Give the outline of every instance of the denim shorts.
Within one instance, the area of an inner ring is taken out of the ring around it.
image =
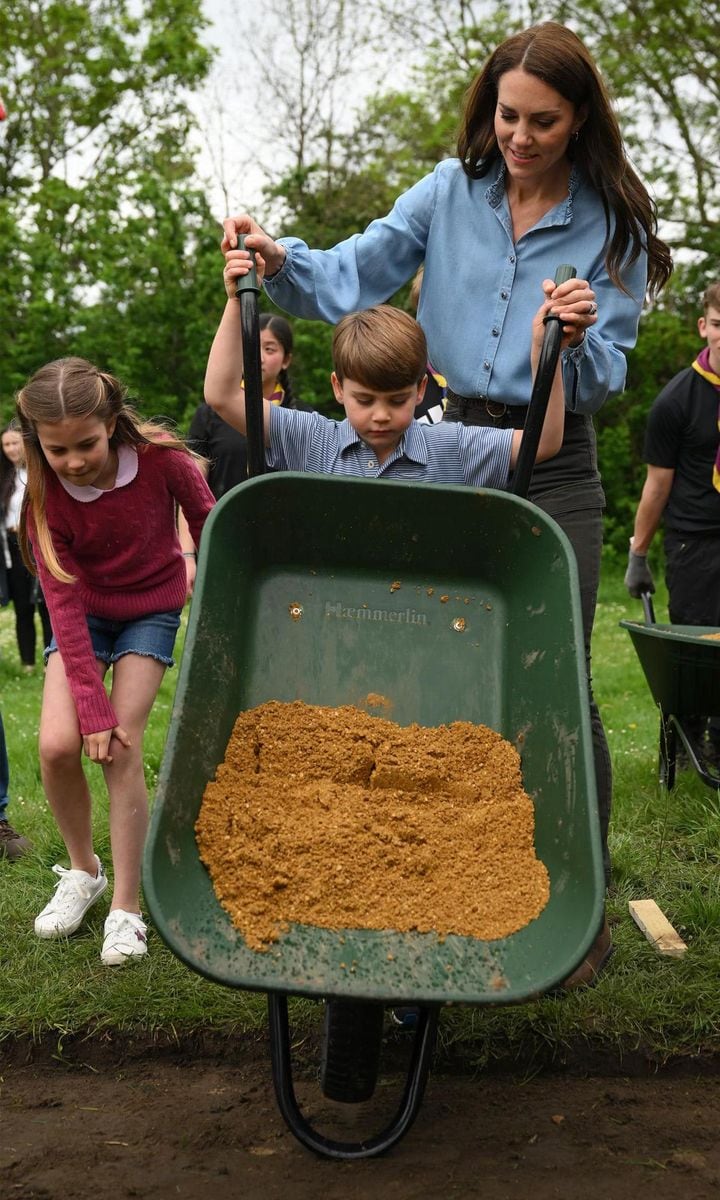
[[[93,648],[96,658],[109,665],[129,653],[154,658],[169,667],[174,666],[173,649],[181,617],[181,609],[151,614],[129,621],[116,621],[98,617],[88,614],[86,618]],[[50,653],[58,649],[54,635],[49,646],[45,651],[44,658],[46,664]]]

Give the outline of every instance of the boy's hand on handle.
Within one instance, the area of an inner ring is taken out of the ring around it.
[[[264,272],[269,278],[280,270],[285,260],[286,254],[284,247],[274,241],[250,215],[246,213],[238,216],[226,218],[223,222],[224,235],[221,244],[222,253],[227,255],[228,251],[237,249],[238,234],[246,234],[246,245],[263,258]],[[240,252],[249,261],[247,251]]]
[[[236,295],[236,280],[246,275],[255,267],[258,283],[261,283],[266,271],[265,258],[256,250],[254,265],[249,254],[245,249],[225,250],[225,265],[223,273],[223,277],[226,293],[229,299],[234,299]]]
[[[562,346],[574,348],[582,343],[586,330],[592,327],[598,320],[595,294],[588,281],[573,278],[558,285],[553,280],[547,279],[543,281],[543,287],[549,306],[549,310],[562,319],[563,337]]]
[[[130,738],[124,729],[118,725],[112,729],[101,731],[83,736],[83,749],[86,756],[92,761],[101,764],[111,764],[113,760],[110,750],[113,738],[120,742],[122,746],[129,748],[131,744]]]
[[[647,556],[634,553],[631,547],[629,552],[628,565],[624,578],[624,583],[630,595],[638,600],[644,593],[655,593],[655,586],[653,576],[647,562]]]

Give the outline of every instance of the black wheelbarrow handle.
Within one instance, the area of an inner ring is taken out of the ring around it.
[[[646,591],[641,593],[640,597],[643,607],[646,624],[651,625],[655,623],[655,619],[653,602],[651,597],[651,593]]]
[[[525,423],[523,435],[513,476],[511,490],[516,496],[527,497],[531,478],[559,355],[562,338],[561,321],[557,315],[549,314],[545,319],[545,332]],[[557,286],[574,277],[577,271],[574,266],[563,264],[557,268],[554,281]]]
[[[266,472],[265,454],[264,416],[258,302],[260,290],[255,265],[255,256],[253,250],[245,245],[245,235],[238,235],[238,249],[247,249],[251,256],[252,268],[245,276],[238,277],[236,284],[236,295],[240,304],[241,332],[243,347],[248,477],[253,477]]]

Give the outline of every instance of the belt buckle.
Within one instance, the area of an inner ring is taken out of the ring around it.
[[[488,414],[493,420],[498,421],[502,419],[506,415],[508,408],[507,404],[492,401],[488,399],[485,403],[485,407]]]

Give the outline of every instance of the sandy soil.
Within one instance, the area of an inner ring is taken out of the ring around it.
[[[0,1046],[0,1195],[5,1200],[63,1200],[76,1197],[109,1200],[119,1197],[188,1198],[195,1200],[336,1200],[435,1200],[477,1198],[485,1200],[715,1200],[720,1194],[720,1076],[716,1065],[698,1062],[658,1072],[641,1069],[634,1075],[544,1072],[528,1079],[497,1072],[475,1078],[432,1072],[419,1118],[400,1144],[383,1157],[356,1163],[321,1160],[303,1148],[287,1130],[274,1101],[267,1045],[262,1039],[227,1046],[225,1053],[92,1041],[60,1052],[10,1043]],[[399,1075],[383,1076],[376,1097],[368,1106],[337,1106],[324,1101],[311,1078],[297,1084],[307,1115],[327,1134],[355,1139],[377,1130],[396,1097]]]

